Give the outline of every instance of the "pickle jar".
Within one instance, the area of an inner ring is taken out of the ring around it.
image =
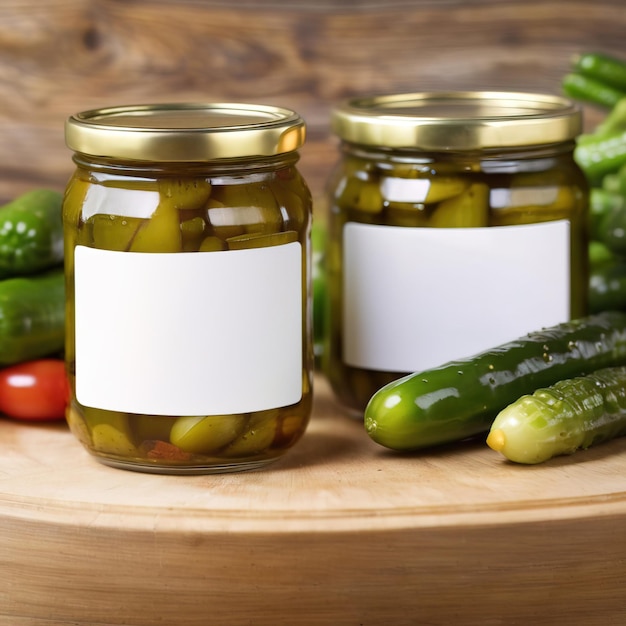
[[[332,112],[332,129],[340,140],[341,158],[331,174],[326,258],[328,283],[324,369],[339,400],[354,416],[361,416],[370,397],[383,385],[403,376],[475,354],[539,329],[586,313],[588,188],[573,156],[576,136],[581,132],[581,110],[570,101],[551,95],[503,92],[448,92],[403,94],[359,98],[340,103]]]
[[[68,183],[63,206],[67,307],[66,357],[71,394],[67,417],[71,430],[93,456],[110,466],[159,473],[207,473],[257,469],[281,456],[302,437],[311,413],[313,361],[310,290],[311,194],[297,167],[298,151],[305,139],[305,123],[294,111],[268,106],[223,103],[122,106],[71,115],[65,126],[66,145],[72,150],[75,169]]]

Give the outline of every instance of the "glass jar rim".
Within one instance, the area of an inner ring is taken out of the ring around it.
[[[227,159],[267,157],[296,151],[303,145],[306,133],[305,121],[293,110],[274,106],[238,103],[165,103],[120,106],[84,111],[70,116],[65,123],[65,144],[72,150],[89,156],[144,161],[171,162],[203,162]]]
[[[352,98],[338,104],[332,111],[331,120],[332,129],[339,138],[347,142],[370,146],[441,151],[523,147],[554,144],[572,140],[582,131],[582,110],[577,104],[563,97],[545,94],[518,92],[460,91],[456,92],[429,92],[397,94]]]

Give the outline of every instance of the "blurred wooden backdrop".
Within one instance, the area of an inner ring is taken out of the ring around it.
[[[351,94],[440,89],[515,89],[560,93],[560,78],[567,71],[572,54],[586,49],[626,56],[626,1],[620,0],[86,0],[0,0],[0,202],[36,185],[62,189],[73,167],[63,136],[64,118],[76,111],[108,105],[164,101],[247,101],[288,106],[298,111],[309,124],[308,142],[302,153],[301,168],[317,198],[321,196],[327,174],[336,157],[336,145],[328,130],[328,114],[333,103]],[[598,112],[587,110],[587,126],[595,122]]]

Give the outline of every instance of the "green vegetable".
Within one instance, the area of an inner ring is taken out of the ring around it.
[[[597,313],[608,310],[626,310],[626,260],[619,258],[615,258],[592,265],[590,270],[588,306],[591,313]]]
[[[65,311],[64,288],[64,275],[62,269],[57,269],[30,277],[17,277],[0,281],[0,365],[7,365],[48,355],[59,352],[63,349],[64,339],[64,315]]]
[[[626,164],[626,130],[606,135],[589,136],[578,141],[574,155],[576,161],[587,177],[591,184],[597,184],[604,175],[614,172]]]
[[[561,85],[564,93],[568,96],[575,99],[592,103],[609,108],[614,106],[626,95],[625,91],[614,87],[594,78],[584,75],[576,73],[569,73],[563,77]]]
[[[365,428],[372,439],[383,446],[399,450],[413,450],[466,438],[487,431],[497,413],[516,399],[540,387],[602,368],[626,364],[626,312],[605,312],[601,314],[578,319],[539,331],[466,359],[447,363],[437,368],[408,375],[383,387],[372,396],[365,410]]]
[[[52,190],[38,189],[26,193],[0,208],[0,279],[15,276],[35,273],[61,264],[63,260],[62,194]]]
[[[622,197],[626,196],[626,166],[624,165],[617,170],[605,175],[602,181],[602,187],[605,191]]]
[[[616,254],[626,254],[626,203],[617,204],[608,210],[604,216],[599,220],[594,235],[596,240],[606,245],[609,250]]]
[[[606,117],[595,129],[595,133],[602,134],[609,134],[621,131],[626,130],[626,96],[623,97],[615,104]]]
[[[626,434],[626,366],[599,370],[588,375],[558,382],[547,388],[537,390],[531,395],[523,396],[500,412],[494,421],[487,439],[487,444],[510,460],[518,463],[533,464],[544,462],[553,457],[568,454]]]
[[[608,261],[613,261],[616,257],[606,245],[599,241],[591,240],[588,246],[588,251],[590,266],[595,267],[603,264]]]
[[[174,422],[170,434],[170,442],[184,451],[196,453],[216,453],[222,448],[236,439],[244,430],[248,417],[244,414],[242,415],[187,416],[177,418]]]
[[[577,56],[573,59],[572,68],[574,71],[622,90],[626,92],[626,63],[620,59],[608,55],[595,52],[587,52]]]

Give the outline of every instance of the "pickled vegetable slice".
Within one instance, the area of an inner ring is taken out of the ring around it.
[[[272,411],[252,416],[248,422],[245,431],[224,449],[222,455],[229,457],[240,457],[255,454],[263,451],[270,447],[275,437],[278,411]]]
[[[199,209],[205,206],[211,195],[212,189],[211,181],[201,178],[192,178],[188,179],[184,178],[165,178],[158,181],[159,192],[162,198],[168,202],[174,208],[178,210],[192,210]]]
[[[435,176],[431,179],[427,194],[424,202],[429,204],[432,203],[438,203],[460,195],[467,190],[469,183],[460,177]]]
[[[205,236],[206,224],[205,220],[200,215],[181,221],[180,226],[182,242],[182,247],[183,251],[197,251]]]
[[[130,429],[127,414],[120,412],[87,408],[82,410],[93,449],[108,454],[126,456],[137,453],[133,440],[132,433]]]
[[[105,250],[121,251],[125,251],[129,249],[144,220],[136,218],[102,214],[97,214],[90,218],[89,221],[92,227],[92,238],[94,247]]]
[[[482,227],[488,225],[488,204],[489,190],[486,184],[480,183],[472,183],[465,192],[451,198],[444,200],[438,204],[430,219],[430,226],[451,228],[458,227]]]
[[[174,200],[162,198],[150,219],[143,221],[131,243],[128,251],[137,252],[180,252],[182,248],[182,241],[179,216]]]
[[[208,215],[215,234],[223,239],[240,234],[249,233],[255,233],[268,234],[282,230],[283,217],[273,193],[265,183],[251,183],[246,185],[224,185],[220,187],[214,187],[214,193],[208,206]],[[235,228],[236,232],[229,234],[224,228]]]
[[[123,456],[135,455],[137,451],[128,434],[116,428],[110,424],[103,423],[95,425],[91,432],[91,437],[94,450],[107,454]]]
[[[377,181],[364,181],[357,178],[348,178],[344,183],[343,188],[337,198],[337,203],[342,207],[346,209],[351,209],[368,213],[379,213],[383,210],[384,202],[379,182]]]
[[[284,181],[280,180],[270,182],[270,189],[275,199],[283,220],[283,228],[287,230],[299,230],[306,222],[310,209],[311,199],[308,193],[303,198],[301,190],[293,189],[285,185]]]
[[[248,415],[214,415],[210,416],[188,416],[180,417],[175,420],[170,433],[170,443],[177,446],[183,451],[195,453],[215,453],[236,439],[245,429],[248,419]]]
[[[214,236],[210,236],[203,239],[198,248],[198,251],[203,252],[208,252],[226,250],[228,246],[223,240]]]

